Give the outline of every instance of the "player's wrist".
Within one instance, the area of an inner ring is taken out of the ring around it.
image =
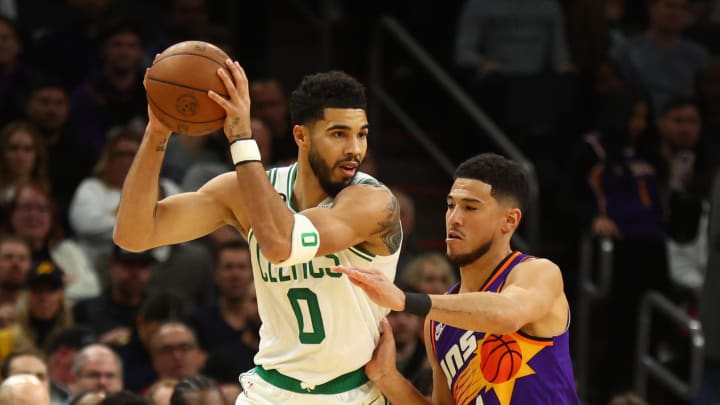
[[[261,156],[258,145],[252,137],[246,138],[236,138],[230,145],[230,150],[233,163],[236,166],[252,162],[261,162]]]
[[[432,300],[428,294],[420,293],[409,293],[405,293],[405,305],[403,311],[423,317],[427,316],[432,306]]]

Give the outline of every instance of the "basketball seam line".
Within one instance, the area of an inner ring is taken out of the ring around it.
[[[148,100],[155,106],[164,114],[178,121],[182,121],[191,124],[204,124],[209,123],[220,120],[224,120],[225,118],[226,117],[221,117],[213,120],[203,121],[192,121],[178,117],[167,112],[153,99],[148,94]]]
[[[155,78],[148,76],[148,79],[157,82],[187,89],[196,91],[201,92],[206,94],[208,90],[209,89],[203,89],[185,85],[183,84]],[[219,93],[215,92],[224,98],[228,98],[228,94],[225,94]]]

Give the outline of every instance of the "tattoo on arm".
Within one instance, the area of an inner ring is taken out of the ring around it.
[[[236,133],[236,129],[240,126],[241,122],[242,121],[238,118],[234,118],[230,127],[231,137],[235,140],[247,139],[252,137],[252,133],[248,137],[247,134]]]
[[[372,234],[379,234],[383,242],[389,250],[389,251],[394,253],[396,251],[400,248],[402,237],[402,231],[400,221],[399,205],[396,198],[391,193],[391,198],[384,211],[386,215],[377,223],[377,228]]]
[[[156,152],[163,152],[165,151],[168,139],[168,137],[164,137],[166,138],[163,138],[156,148],[155,147]]]

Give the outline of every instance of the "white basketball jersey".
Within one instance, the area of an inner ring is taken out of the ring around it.
[[[324,383],[361,367],[370,360],[379,336],[379,322],[389,311],[374,304],[361,289],[353,285],[345,275],[331,271],[330,266],[341,265],[381,270],[390,280],[394,278],[400,250],[389,256],[374,255],[359,248],[353,247],[300,264],[288,267],[276,267],[264,258],[251,230],[248,237],[250,247],[259,314],[262,320],[259,351],[255,357],[255,363],[267,369],[272,369],[301,381],[311,387]],[[297,169],[297,163],[287,167],[275,168],[268,171],[269,179],[293,212],[297,211],[291,202]],[[371,176],[358,172],[353,183],[375,181]],[[328,198],[318,206],[332,207],[332,199]]]

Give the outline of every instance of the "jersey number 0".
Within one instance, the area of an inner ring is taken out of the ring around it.
[[[325,336],[324,326],[317,296],[314,292],[307,288],[292,288],[288,290],[287,295],[297,320],[299,332],[299,341],[304,344],[319,344],[324,340]]]

